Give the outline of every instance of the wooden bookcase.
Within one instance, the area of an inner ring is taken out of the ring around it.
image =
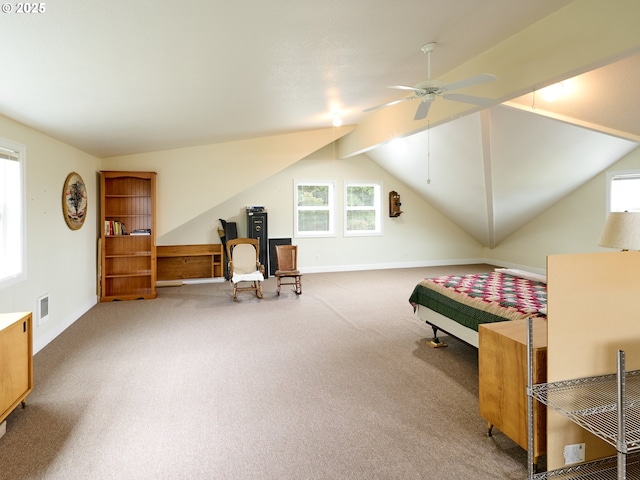
[[[102,232],[100,244],[100,277],[99,294],[101,302],[120,300],[147,299],[156,297],[155,199],[156,195],[156,172],[101,171],[101,220]],[[143,231],[147,234],[135,234]]]

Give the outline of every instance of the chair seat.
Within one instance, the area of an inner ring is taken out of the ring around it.
[[[284,270],[277,270],[275,273],[276,276],[301,276],[301,273],[298,271],[300,270],[292,270],[288,271]]]
[[[255,281],[264,281],[264,276],[260,271],[256,271],[256,272],[241,274],[234,273],[231,279],[233,283],[237,283],[241,281],[246,281],[250,282]]]

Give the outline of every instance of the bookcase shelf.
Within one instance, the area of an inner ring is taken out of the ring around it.
[[[156,297],[155,199],[156,195],[156,172],[101,171],[101,219],[103,227],[100,245],[100,276],[99,283],[100,301],[147,299]],[[149,231],[147,235],[132,235],[133,231]]]

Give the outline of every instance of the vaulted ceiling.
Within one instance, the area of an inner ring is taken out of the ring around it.
[[[83,0],[61,0],[43,3],[45,12],[25,14],[14,11],[0,14],[0,54],[4,67],[0,79],[0,113],[99,157],[146,152],[250,138],[331,126],[334,112],[356,129],[339,141],[338,152],[344,158],[363,152],[410,186],[483,244],[492,246],[544,209],[616,160],[640,141],[640,96],[632,95],[640,74],[637,67],[640,42],[636,26],[640,5],[636,0],[483,0],[399,0],[256,1],[230,2],[198,0],[186,3],[157,0],[90,2]],[[425,120],[413,121],[416,100],[364,114],[365,108],[402,98],[402,92],[385,87],[398,84],[413,85],[427,77],[425,56],[420,49],[426,42],[438,42],[431,61],[431,75],[448,83],[482,73],[494,73],[499,80],[461,92],[488,98],[492,106],[484,111],[475,105],[437,99]],[[549,106],[531,92],[572,77],[583,80],[580,95]],[[398,136],[410,144],[407,152],[399,156],[387,143]],[[429,173],[425,170],[426,138],[430,141]]]
[[[436,41],[440,44],[433,62],[433,74],[437,76],[469,60],[571,2],[564,0],[427,0],[361,0],[239,1],[197,0],[182,2],[163,0],[111,0],[107,2],[79,0],[44,1],[45,12],[22,14],[15,11],[0,14],[0,56],[4,65],[0,80],[0,113],[100,157],[185,147],[331,126],[331,111],[340,111],[346,124],[358,124],[364,118],[363,109],[390,100],[393,94],[385,86],[425,76],[426,64],[420,49],[425,42]]]
[[[493,247],[581,185],[610,166],[638,146],[635,142],[621,139],[504,106],[496,106],[482,112],[473,114],[404,139],[405,145],[389,144],[372,150],[366,154],[384,168],[405,183],[484,246]]]
[[[394,142],[384,144],[367,152],[369,157],[409,186],[483,245],[493,247],[558,201],[638,147],[640,143],[640,123],[636,120],[640,109],[640,97],[632,94],[634,83],[640,80],[640,54],[565,81],[560,84],[559,98],[547,102],[544,90],[519,97],[510,102],[459,118]],[[602,92],[593,96],[584,92]]]

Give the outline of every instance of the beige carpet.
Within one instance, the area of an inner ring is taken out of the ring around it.
[[[479,271],[489,266],[461,266],[304,275],[302,296],[286,290],[276,297],[273,277],[264,283],[265,298],[260,301],[249,293],[241,293],[237,302],[231,301],[231,287],[225,283],[160,288],[157,300],[98,304],[35,357],[35,389],[27,399],[27,409],[18,408],[7,418],[7,433],[0,441],[0,479],[294,479],[526,479],[526,452],[499,432],[487,438],[486,423],[478,413],[477,350],[451,338],[447,349],[432,349],[424,342],[433,332],[414,316],[407,298],[420,278],[451,271]]]

